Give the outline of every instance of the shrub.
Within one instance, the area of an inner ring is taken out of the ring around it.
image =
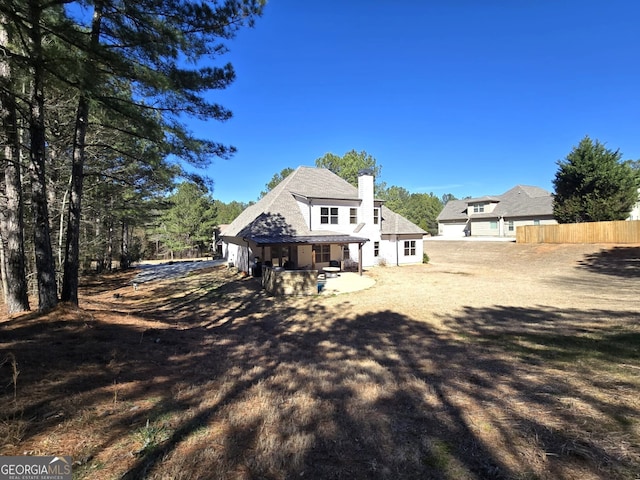
[[[430,259],[427,253],[423,253],[423,258],[422,263],[424,264],[428,264]]]

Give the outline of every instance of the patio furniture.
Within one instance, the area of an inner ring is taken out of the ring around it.
[[[333,266],[329,266],[327,267],[323,267],[323,271],[326,275],[327,278],[334,278],[338,276],[338,272],[340,272],[340,268],[338,267]]]

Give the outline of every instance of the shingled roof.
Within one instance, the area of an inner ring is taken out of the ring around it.
[[[553,197],[551,193],[539,187],[522,185],[517,185],[500,196],[487,196],[474,199],[460,200],[452,200],[447,203],[436,219],[442,222],[460,220],[466,220],[468,216],[467,212],[469,204],[485,201],[490,201],[499,203],[492,212],[484,213],[473,213],[472,218],[483,218],[548,216],[553,215]]]
[[[338,243],[346,240],[355,241],[366,241],[369,239],[346,235],[342,232],[326,230],[310,230],[297,202],[296,197],[320,199],[331,199],[358,200],[358,189],[337,175],[327,169],[300,166],[256,203],[246,208],[225,230],[222,236],[246,238],[250,238],[258,243],[263,243],[334,242]],[[382,207],[382,233],[426,233],[405,218],[393,212],[386,207]]]

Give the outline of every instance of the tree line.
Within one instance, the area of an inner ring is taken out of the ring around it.
[[[0,160],[0,266],[5,300],[9,313],[29,310],[29,283],[37,289],[39,310],[51,308],[60,300],[78,303],[78,274],[81,262],[90,259],[107,266],[117,254],[122,266],[128,266],[132,257],[131,243],[134,227],[147,224],[163,205],[178,179],[189,179],[197,185],[206,185],[207,180],[189,172],[205,166],[215,157],[228,158],[235,148],[193,135],[184,124],[187,118],[224,121],[231,117],[231,111],[207,99],[206,92],[227,87],[236,76],[230,63],[217,64],[226,51],[225,41],[231,39],[240,27],[252,25],[263,9],[264,0],[227,0],[215,3],[204,0],[79,0],[3,0],[0,4],[0,134],[2,141]]]

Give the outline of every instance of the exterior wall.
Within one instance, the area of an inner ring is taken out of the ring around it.
[[[471,218],[471,236],[499,236],[499,222],[497,218],[493,219],[475,219]]]
[[[468,209],[467,211],[470,217],[474,215],[474,205],[484,205],[484,209],[483,212],[479,212],[475,213],[476,215],[480,214],[484,214],[493,212],[498,204],[498,202],[481,201],[483,202],[474,202],[468,203]]]
[[[389,266],[422,263],[423,255],[423,237],[412,235],[384,235],[380,242],[379,256],[374,258],[374,263],[369,265],[365,264],[364,266],[371,266],[383,263]],[[415,254],[405,255],[404,246],[405,241],[414,242],[415,249]]]
[[[225,258],[229,264],[237,268],[242,271],[248,272],[250,265],[255,255],[260,255],[255,253],[255,245],[253,249],[243,240],[235,237],[225,244],[227,245],[226,250],[227,254]]]
[[[536,225],[536,219],[539,225],[552,225],[557,224],[556,220],[552,218],[518,218],[514,219],[506,218],[504,220],[505,225],[504,230],[504,236],[511,237],[516,237],[516,232],[518,227],[530,225]],[[513,220],[514,227],[513,231],[509,231],[508,224],[509,220]]]
[[[361,218],[360,208],[356,202],[337,202],[325,202],[312,205],[310,209],[308,205],[298,202],[302,212],[306,211],[305,218],[312,231],[329,231],[351,234],[358,224],[350,224],[350,209],[355,207],[358,211],[358,219]],[[338,214],[338,223],[321,223],[321,216],[322,208],[337,208]]]
[[[312,245],[302,245],[297,247],[297,264],[298,268],[307,268],[305,267],[312,268]]]
[[[407,236],[400,235],[394,243],[396,248],[397,256],[397,264],[400,265],[422,263],[423,255],[423,237]],[[405,254],[405,243],[410,241],[409,245],[414,247],[413,249],[415,253],[411,254],[411,250]]]
[[[370,232],[359,232],[359,235],[369,238],[369,241],[364,244],[362,248],[362,263],[364,267],[372,266],[377,265],[377,258],[374,257],[374,242],[380,242],[382,248],[381,234],[379,230],[378,231],[369,233]],[[357,260],[357,254],[356,252],[355,260]]]
[[[471,236],[511,237],[515,238],[517,229],[520,226],[533,225],[537,224],[541,225],[558,224],[554,218],[544,217],[538,218],[530,217],[528,218],[509,218],[499,219],[495,218],[479,219],[471,219]],[[509,230],[509,221],[513,221],[514,226],[512,231]]]

